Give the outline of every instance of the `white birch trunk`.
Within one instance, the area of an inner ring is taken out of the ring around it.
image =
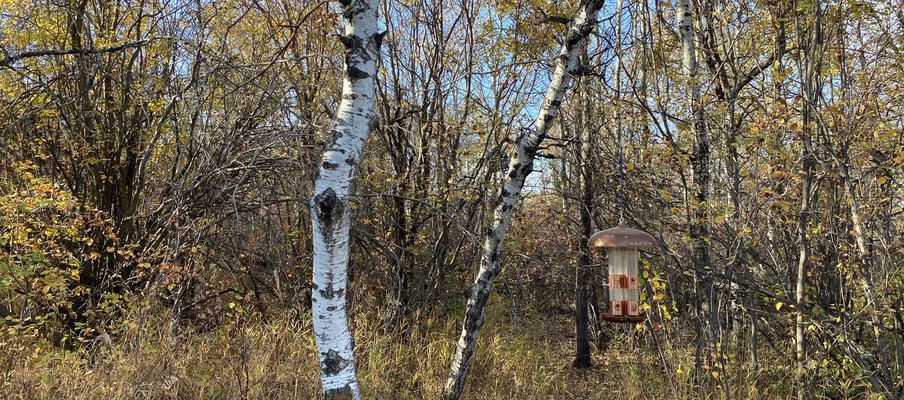
[[[375,94],[374,75],[382,34],[377,32],[378,0],[340,0],[345,34],[338,37],[346,48],[341,102],[332,129],[333,138],[326,149],[315,184],[314,194],[309,203],[312,218],[314,255],[313,266],[312,304],[313,324],[324,399],[360,399],[353,352],[353,340],[348,327],[346,310],[347,270],[349,255],[349,227],[348,198],[351,184],[371,127]]]
[[[586,46],[586,39],[597,23],[597,15],[603,4],[602,0],[582,0],[566,35],[565,41],[555,62],[555,69],[541,107],[533,124],[519,135],[503,184],[496,202],[493,221],[485,237],[479,270],[474,283],[467,292],[467,308],[462,330],[443,395],[444,399],[458,399],[461,393],[469,364],[477,340],[478,332],[484,321],[485,307],[493,286],[493,281],[500,269],[498,260],[503,240],[526,178],[532,172],[535,155],[559,111],[564,96],[572,76],[580,67],[579,59]]]

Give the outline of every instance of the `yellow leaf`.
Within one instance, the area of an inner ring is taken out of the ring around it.
[[[881,176],[876,179],[876,183],[879,185],[884,185],[888,180],[889,179],[885,176]]]
[[[782,307],[785,304],[782,302],[777,302],[775,305],[776,310],[779,311]]]
[[[670,195],[667,190],[663,189],[659,191],[661,195],[665,201],[670,201]]]

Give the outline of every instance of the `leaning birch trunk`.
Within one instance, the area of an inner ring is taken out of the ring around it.
[[[324,399],[359,399],[360,395],[355,372],[352,337],[348,327],[346,310],[347,268],[349,257],[349,235],[350,219],[348,209],[348,198],[351,184],[365,144],[373,117],[375,64],[382,36],[377,30],[378,0],[340,0],[345,34],[338,37],[345,47],[345,60],[341,101],[332,130],[332,142],[327,146],[315,184],[314,194],[308,205],[312,215],[314,257],[313,264],[312,306],[313,322]]]
[[[535,155],[558,113],[572,75],[580,69],[579,59],[586,45],[586,39],[597,23],[596,17],[603,4],[602,0],[582,0],[578,10],[567,32],[565,40],[555,63],[555,69],[541,107],[534,123],[518,136],[511,161],[495,206],[493,221],[486,235],[481,257],[480,267],[474,283],[467,292],[467,308],[462,330],[443,395],[444,399],[458,399],[462,391],[470,359],[474,350],[479,330],[483,323],[486,304],[492,289],[494,279],[500,269],[498,260],[503,240],[526,178],[532,171]]]
[[[695,143],[692,160],[693,168],[693,189],[695,205],[693,219],[690,225],[690,236],[692,240],[694,269],[701,276],[698,282],[698,295],[703,296],[699,304],[704,333],[699,340],[705,341],[706,354],[704,356],[711,368],[718,366],[712,360],[720,358],[714,352],[712,342],[718,340],[719,325],[716,294],[710,269],[708,211],[707,203],[709,199],[710,173],[709,157],[710,145],[701,97],[696,56],[695,37],[690,0],[680,0],[679,5],[680,37],[681,41],[683,70],[688,80],[690,93],[690,105]],[[696,371],[699,375],[700,357],[699,353],[705,347],[697,345],[698,359]]]

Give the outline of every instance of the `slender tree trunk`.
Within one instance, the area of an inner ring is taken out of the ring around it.
[[[350,217],[348,211],[348,198],[351,184],[373,121],[375,61],[378,56],[382,34],[377,32],[378,4],[377,0],[341,0],[345,36],[338,36],[346,49],[342,97],[332,132],[333,139],[326,149],[315,184],[314,194],[309,203],[312,219],[314,256],[312,302],[313,323],[324,399],[359,399],[360,395],[355,372],[352,337],[348,327],[346,309],[347,279],[348,275]]]
[[[853,137],[853,132],[848,132],[849,137],[842,144],[836,157],[836,163],[840,169],[845,193],[849,204],[852,228],[851,232],[854,238],[858,256],[858,263],[862,272],[859,279],[867,304],[877,302],[878,297],[872,275],[875,265],[873,261],[859,201],[851,172],[850,141]],[[877,307],[873,306],[869,314],[869,320],[876,340],[878,361],[882,379],[873,378],[873,382],[882,382],[882,386],[874,388],[883,391],[890,395],[891,379],[892,374],[889,368],[888,345],[885,335],[885,325],[879,316]],[[841,98],[846,101],[853,102],[848,92],[851,84],[845,70],[847,63],[844,51],[839,51],[838,61],[841,71]],[[845,48],[845,24],[840,24],[838,28],[838,35],[841,48]]]
[[[592,104],[590,103],[586,77],[581,77],[581,120],[580,133],[581,144],[577,157],[580,179],[581,201],[579,202],[581,230],[582,234],[579,245],[580,255],[576,271],[575,294],[575,317],[576,351],[573,366],[577,368],[589,368],[591,363],[589,333],[588,298],[589,291],[588,284],[593,266],[589,245],[589,238],[593,234],[592,217],[593,193],[592,174],[590,166],[591,160],[593,129],[591,125]]]
[[[857,263],[861,272],[858,280],[863,292],[866,304],[872,304],[868,311],[869,323],[867,327],[872,329],[876,342],[876,358],[871,358],[867,368],[877,368],[881,373],[871,373],[870,380],[877,392],[882,392],[890,397],[894,397],[893,373],[890,368],[889,345],[886,336],[885,324],[879,315],[880,311],[876,305],[879,299],[873,278],[878,262],[874,259],[872,250],[853,176],[850,149],[855,132],[848,131],[834,155],[835,163],[840,170],[845,195],[848,204],[855,247],[857,251]],[[850,93],[851,85],[845,51],[838,51],[838,64],[841,71],[840,79],[841,101],[853,103],[856,101]],[[838,44],[841,49],[846,49],[846,27],[843,23],[838,25]],[[883,171],[878,176],[884,175]]]
[[[860,209],[860,204],[855,192],[853,180],[850,171],[850,162],[849,145],[842,146],[840,165],[845,194],[849,203],[852,231],[857,251],[857,259],[862,273],[859,279],[867,304],[879,302],[879,297],[871,276],[874,265],[872,261],[864,227],[863,219]],[[876,340],[877,349],[876,354],[881,374],[874,374],[873,384],[879,383],[874,389],[891,394],[893,385],[890,384],[892,373],[889,368],[888,347],[885,332],[885,325],[878,315],[878,311],[874,305],[869,313],[869,322]]]
[[[805,337],[805,325],[801,308],[805,306],[806,269],[809,256],[809,241],[806,234],[809,224],[809,220],[813,164],[814,164],[808,137],[805,141],[803,159],[803,175],[801,179],[801,204],[798,222],[798,230],[797,237],[799,249],[795,295],[795,299],[798,309],[795,324],[795,332],[797,373],[799,385],[798,399],[806,398],[806,391],[803,386],[803,381],[805,373],[805,360],[806,356]],[[810,118],[804,117],[804,126]]]
[[[795,300],[797,304],[797,312],[795,322],[795,350],[797,367],[796,374],[798,385],[798,399],[804,399],[808,397],[805,386],[806,364],[805,324],[803,310],[806,306],[806,294],[807,268],[810,251],[808,235],[811,208],[813,171],[816,161],[812,143],[813,119],[812,115],[816,110],[816,98],[818,91],[818,81],[817,54],[821,51],[822,37],[821,14],[821,6],[817,0],[815,11],[815,20],[811,30],[812,36],[800,70],[803,74],[801,90],[803,94],[802,120],[803,128],[800,136],[801,144],[801,199],[797,233],[798,249],[798,256],[795,295]]]
[[[601,0],[582,0],[578,11],[568,29],[563,45],[555,62],[555,70],[535,122],[521,133],[515,142],[515,149],[496,202],[493,221],[487,232],[481,257],[480,267],[474,283],[467,292],[467,308],[461,333],[443,395],[444,399],[458,399],[462,391],[470,360],[474,350],[479,330],[483,323],[486,304],[492,289],[494,279],[500,270],[499,257],[503,240],[526,178],[532,172],[535,155],[557,115],[572,75],[580,69],[579,59],[586,46],[586,39],[597,23],[597,15],[603,4]]]
[[[718,304],[712,277],[710,264],[708,207],[710,180],[710,165],[709,160],[710,144],[701,96],[696,55],[692,8],[691,0],[681,0],[679,4],[680,32],[683,66],[690,88],[692,124],[695,141],[692,159],[693,174],[694,212],[690,228],[690,236],[692,241],[694,270],[701,275],[697,282],[697,291],[700,298],[699,306],[703,327],[703,338],[707,347],[705,356],[712,368],[713,352],[710,348],[717,339],[719,322],[717,308]],[[704,350],[698,348],[698,353]]]

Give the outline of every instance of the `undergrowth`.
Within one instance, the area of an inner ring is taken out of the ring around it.
[[[264,322],[260,316],[239,314],[215,330],[199,331],[177,325],[164,313],[133,317],[141,321],[108,344],[101,341],[82,351],[65,351],[43,342],[10,341],[0,344],[3,366],[1,398],[56,399],[309,399],[317,397],[319,380],[310,318],[306,315],[287,315]],[[595,352],[593,368],[579,371],[570,366],[574,340],[568,316],[535,317],[514,319],[497,308],[489,313],[468,378],[464,399],[614,399],[710,398],[695,390],[690,372],[693,367],[692,349],[682,343],[670,343],[660,331],[653,342],[653,331],[622,327],[613,330],[609,347],[603,352]],[[358,373],[365,399],[434,399],[441,391],[457,337],[459,319],[424,318],[401,333],[385,334],[375,320],[361,314],[354,319]],[[729,362],[729,394],[734,398],[792,398],[791,368],[781,367],[760,371],[757,380],[745,361]]]

